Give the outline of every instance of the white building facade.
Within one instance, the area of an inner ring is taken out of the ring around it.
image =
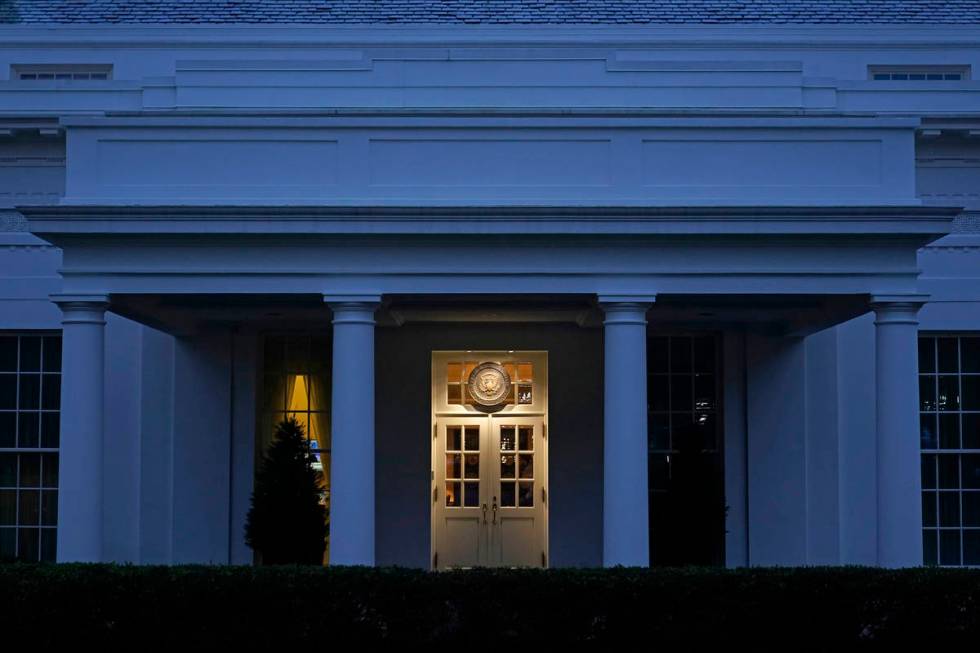
[[[664,3],[639,3],[642,21],[607,16],[581,25],[524,7],[511,21],[411,13],[432,3],[396,2],[381,17],[348,0],[349,18],[249,14],[163,24],[161,15],[48,15],[25,7],[0,32],[0,555],[30,560],[253,564],[243,532],[257,465],[278,420],[295,415],[318,451],[330,513],[329,563],[422,567],[659,565],[980,565],[980,80],[980,2],[956,16],[841,15],[827,24],[788,24],[760,17],[710,24],[682,2],[678,20],[660,17]]]

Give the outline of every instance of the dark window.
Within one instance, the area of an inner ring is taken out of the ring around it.
[[[653,335],[648,340],[648,429],[651,565],[724,565],[725,508],[722,445],[719,398],[719,343],[716,335]]]
[[[924,563],[929,565],[955,566],[980,564],[980,335],[923,335],[919,337],[920,445],[922,452],[922,492]]]
[[[56,557],[56,537],[58,497],[61,360],[61,335],[22,333],[0,333],[0,559],[17,559],[27,561],[54,561]]]

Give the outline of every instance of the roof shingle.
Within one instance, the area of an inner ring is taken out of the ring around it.
[[[346,24],[663,24],[980,24],[980,0],[529,0],[0,0],[0,23],[43,24]]]

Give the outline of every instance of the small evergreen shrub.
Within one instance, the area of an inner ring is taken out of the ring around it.
[[[296,419],[291,417],[278,424],[272,442],[262,460],[257,474],[245,527],[245,542],[259,553],[263,564],[295,564],[322,565],[328,530],[326,507],[320,502],[321,475],[313,466],[314,458],[302,427]]]

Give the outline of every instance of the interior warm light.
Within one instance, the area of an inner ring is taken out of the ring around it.
[[[293,390],[290,396],[290,400],[288,408],[289,411],[305,411],[309,410],[309,395],[307,389],[307,380],[305,375],[294,375]]]

